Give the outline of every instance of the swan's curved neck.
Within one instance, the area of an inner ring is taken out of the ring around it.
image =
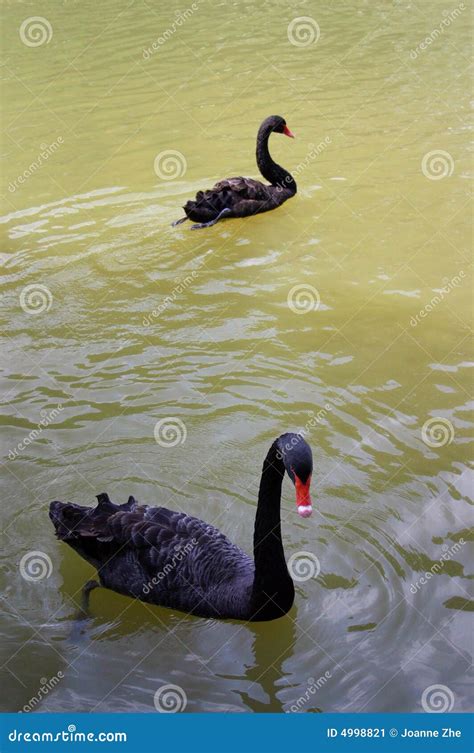
[[[278,451],[277,441],[270,449],[264,462],[260,484],[254,534],[254,551],[255,575],[253,593],[254,601],[260,610],[274,610],[277,603],[284,614],[290,608],[294,597],[294,587],[287,568],[281,534],[280,510],[281,502],[281,488],[285,471],[282,459]]]
[[[274,161],[269,153],[268,142],[273,129],[264,122],[260,127],[257,137],[256,156],[257,165],[263,177],[274,186],[278,186],[292,194],[296,193],[296,182],[290,173]]]

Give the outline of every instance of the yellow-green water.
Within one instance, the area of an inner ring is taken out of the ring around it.
[[[155,689],[170,682],[184,688],[188,711],[288,711],[302,697],[301,711],[420,711],[423,691],[434,683],[448,687],[455,710],[467,710],[471,623],[469,539],[472,481],[469,465],[470,397],[472,383],[469,182],[470,15],[467,7],[440,2],[363,3],[201,2],[180,8],[149,2],[45,2],[5,4],[1,72],[3,84],[3,308],[7,318],[3,364],[4,463],[1,638],[5,694],[1,709],[20,710],[49,678],[61,678],[35,710],[154,711]],[[298,519],[289,482],[283,489],[283,534],[287,557],[305,550],[319,559],[321,574],[298,584],[295,605],[287,617],[264,626],[207,621],[140,604],[106,591],[92,593],[92,617],[80,638],[71,633],[81,586],[94,571],[55,537],[46,511],[52,498],[93,505],[94,495],[105,490],[118,502],[132,493],[141,501],[181,509],[215,523],[233,540],[250,552],[260,467],[270,442],[283,431],[304,429],[314,452],[314,516]],[[269,114],[282,114],[298,138],[271,137],[273,157],[296,174],[299,194],[277,211],[197,232],[169,226],[195,191],[230,175],[255,175],[254,142],[259,122]],[[155,441],[154,425],[167,416],[184,422],[186,441],[171,447]],[[51,559],[44,578],[23,578],[32,550]],[[28,37],[30,17],[41,16],[39,36]],[[314,19],[306,31],[288,25],[304,15]],[[154,159],[170,149],[178,153],[173,164]],[[295,298],[294,286],[305,286],[306,296]],[[294,311],[289,298],[310,309]]]

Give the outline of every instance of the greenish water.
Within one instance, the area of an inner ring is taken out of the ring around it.
[[[5,335],[2,414],[4,445],[1,648],[5,711],[23,708],[47,679],[60,678],[34,710],[154,711],[154,692],[169,682],[185,690],[188,711],[283,711],[304,697],[300,711],[416,711],[428,686],[442,684],[453,711],[468,710],[472,619],[470,613],[472,472],[469,466],[472,380],[469,179],[470,11],[443,3],[298,3],[202,2],[180,8],[110,0],[100,3],[6,3],[2,50],[3,154],[2,244]],[[304,429],[314,452],[313,518],[298,519],[289,482],[283,489],[283,535],[287,557],[305,550],[319,559],[320,575],[298,583],[295,605],[287,617],[265,625],[207,621],[148,606],[105,591],[92,593],[92,617],[80,638],[71,634],[81,586],[94,571],[55,537],[46,510],[52,498],[93,505],[94,495],[105,490],[118,502],[132,493],[141,501],[181,509],[215,523],[233,540],[250,552],[261,462],[271,441],[283,431]],[[271,154],[297,176],[298,195],[277,211],[198,232],[169,226],[195,191],[229,175],[256,175],[253,144],[259,123],[269,114],[282,114],[298,138],[271,137]],[[184,422],[186,440],[171,447],[153,437],[156,422],[169,416]],[[44,578],[24,578],[30,552],[43,552]],[[314,18],[307,30],[288,25],[302,15]],[[39,38],[22,23],[41,15]],[[292,288],[305,286],[299,299]]]

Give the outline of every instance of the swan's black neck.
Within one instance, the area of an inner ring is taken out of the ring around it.
[[[252,608],[258,612],[258,619],[273,619],[286,613],[291,608],[294,598],[294,586],[287,568],[281,536],[280,512],[282,483],[285,471],[284,465],[278,450],[278,439],[270,449],[264,462],[261,477],[254,533],[254,551],[255,575],[252,598]]]
[[[297,189],[295,180],[289,172],[275,162],[270,155],[268,147],[268,141],[273,129],[271,125],[264,121],[260,127],[257,135],[256,158],[258,167],[263,177],[275,187],[279,187],[291,195],[295,194]]]

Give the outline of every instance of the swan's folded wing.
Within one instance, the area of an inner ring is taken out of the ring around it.
[[[152,508],[140,506],[131,511],[116,512],[108,520],[108,532],[101,531],[101,536],[111,536],[120,553],[131,552],[143,572],[143,583],[152,589],[156,587],[161,591],[181,589],[185,586],[207,592],[214,587],[253,571],[253,561],[215,527],[197,518],[163,508]]]
[[[212,189],[212,193],[219,193],[227,191],[237,193],[242,199],[257,200],[264,200],[268,198],[268,186],[257,180],[240,176],[219,181]]]

